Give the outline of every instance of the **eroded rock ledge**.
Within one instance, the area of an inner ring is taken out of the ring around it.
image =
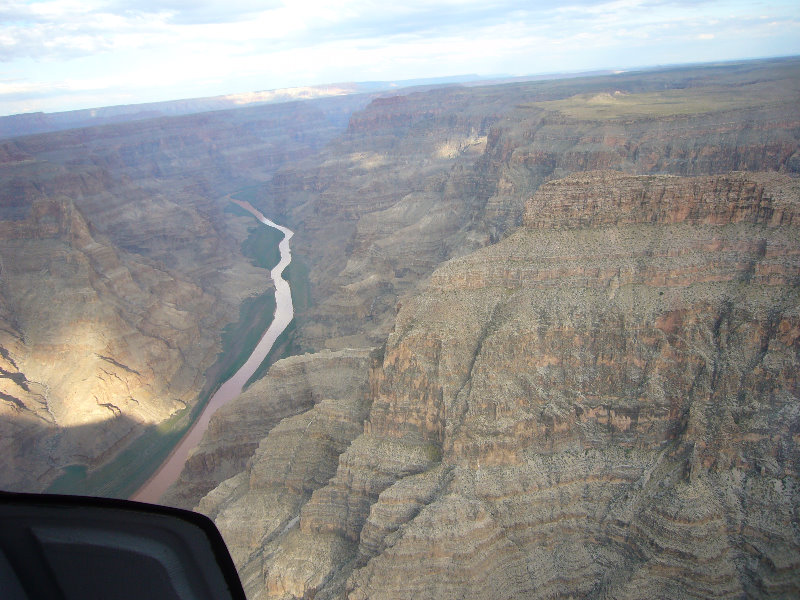
[[[241,472],[258,448],[261,440],[282,420],[308,411],[324,400],[335,398],[347,398],[362,403],[367,396],[368,371],[371,349],[348,349],[334,352],[327,350],[312,354],[288,357],[277,362],[271,367],[269,375],[255,382],[233,401],[221,408],[212,418],[202,441],[191,454],[178,480],[162,499],[163,503],[190,509],[205,495],[223,481]]]
[[[251,536],[235,551],[251,597],[446,598],[475,597],[795,597],[800,591],[800,537],[797,531],[800,391],[800,249],[798,180],[773,174],[735,174],[701,178],[641,177],[599,171],[546,184],[526,206],[525,226],[502,242],[440,266],[423,293],[402,305],[380,365],[370,374],[370,409],[362,431],[339,457],[335,474],[302,505],[258,501],[270,534]],[[284,496],[311,488],[275,479],[295,462],[287,448],[310,448],[321,439],[323,405],[281,424],[260,445],[262,461],[269,455],[273,494]],[[227,536],[243,535],[234,508],[261,472],[255,459],[249,470],[222,484],[201,502]]]

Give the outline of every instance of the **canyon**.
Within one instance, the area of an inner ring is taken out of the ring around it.
[[[420,294],[404,302],[378,363],[370,370],[367,418],[323,486],[305,454],[333,433],[304,429],[322,405],[276,427],[262,441],[245,469],[209,493],[196,507],[213,516],[227,538],[252,597],[545,597],[571,595],[627,597],[789,597],[797,593],[800,556],[797,534],[798,372],[800,241],[800,187],[796,178],[760,173],[691,178],[588,172],[544,184],[527,204],[522,227],[498,243],[438,267]],[[256,500],[266,503],[255,523],[245,520]],[[276,450],[288,446],[306,448],[302,456]],[[324,449],[317,465],[330,465],[331,450]],[[365,400],[353,393],[350,406],[360,407]]]
[[[225,369],[216,357],[243,303],[268,293],[265,269],[245,254],[256,224],[228,201],[237,195],[292,231],[294,321],[279,359],[238,398],[218,411],[163,502],[200,511],[214,518],[230,549],[250,598],[663,597],[795,597],[799,591],[800,343],[800,59],[780,59],[485,86],[451,86],[262,106],[12,138],[0,144],[2,438],[7,458],[0,480],[6,489],[45,489],[73,464],[98,473],[153,429],[198,405]]]
[[[343,128],[353,107],[368,102],[364,97],[347,97],[307,103],[290,103],[29,136],[2,142],[0,243],[3,368],[2,441],[6,459],[0,482],[5,488],[36,491],[46,489],[70,466],[94,472],[147,433],[151,441],[131,454],[169,451],[163,442],[175,424],[184,425],[202,395],[208,395],[242,350],[232,341],[223,357],[223,329],[240,320],[245,332],[254,324],[271,318],[269,272],[243,253],[243,245],[261,224],[229,201],[228,195],[269,177],[280,165],[312,153]],[[127,495],[127,474],[125,491],[105,480],[89,493]]]
[[[216,412],[242,393],[247,382],[252,378],[273,349],[279,337],[283,334],[293,318],[293,307],[289,283],[281,276],[291,262],[290,242],[293,232],[286,228],[276,224],[252,207],[248,202],[233,200],[234,203],[251,213],[262,224],[279,232],[283,236],[278,245],[280,259],[270,272],[271,280],[275,288],[275,311],[269,326],[245,361],[230,378],[223,382],[211,397],[200,413],[166,459],[149,479],[131,496],[132,500],[157,504],[169,486],[175,482],[186,464],[189,453],[195,449],[207,430],[211,418]]]

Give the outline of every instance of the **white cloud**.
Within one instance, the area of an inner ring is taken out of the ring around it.
[[[263,3],[259,0],[46,0],[42,2],[6,1],[0,9],[0,77],[28,82],[32,103],[51,93],[72,93],[63,97],[63,108],[74,108],[75,90],[102,90],[110,97],[131,97],[150,100],[189,95],[211,95],[344,80],[393,79],[475,72],[486,74],[506,72],[524,73],[636,66],[651,62],[668,62],[800,52],[800,25],[788,0],[768,0],[756,6],[739,0],[692,2],[677,0],[572,0],[568,3],[506,0],[413,0],[387,4],[373,0],[312,0]],[[6,93],[0,85],[0,115],[12,110],[3,98],[24,95],[22,87]]]
[[[44,92],[52,92],[58,90],[62,90],[68,88],[64,83],[55,86],[51,84],[21,80],[12,80],[0,80],[0,97],[5,96],[16,96],[24,94],[38,94]]]

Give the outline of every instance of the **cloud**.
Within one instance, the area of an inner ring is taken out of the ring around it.
[[[407,0],[398,4],[374,0],[224,0],[45,0],[38,2],[4,0],[0,6],[0,78],[28,80],[32,98],[48,93],[64,95],[64,106],[74,107],[75,90],[97,90],[109,98],[130,97],[148,100],[221,94],[347,80],[416,78],[464,73],[530,73],[599,68],[620,68],[655,63],[710,60],[800,51],[800,25],[790,0],[765,0],[760,4],[735,0],[696,2],[685,0],[527,0]],[[7,111],[4,92],[0,85],[0,115]]]
[[[165,37],[164,16],[156,14],[117,14],[105,11],[88,1],[79,3],[52,0],[44,2],[27,4],[15,3],[5,9],[5,13],[0,16],[0,62],[23,58],[53,59],[61,60],[111,51],[121,46],[141,46],[156,36]]]
[[[570,20],[607,15],[641,6],[641,0],[574,0],[565,7],[556,2],[532,3],[515,0],[442,0],[435,2],[416,0],[387,4],[373,0],[306,0],[298,2],[264,2],[257,0],[110,0],[46,0],[34,3],[10,0],[0,10],[0,61],[19,57],[66,58],[113,50],[118,47],[139,47],[157,44],[171,45],[204,36],[206,40],[247,42],[262,39],[290,45],[299,43],[312,44],[338,39],[381,38],[390,39],[396,36],[425,37],[477,30],[508,22],[524,23],[539,28],[556,23],[571,30]]]
[[[5,99],[20,98],[36,94],[47,94],[52,93],[57,90],[63,90],[64,86],[55,86],[51,84],[38,83],[22,79],[5,79],[0,81],[0,96]]]
[[[141,1],[119,0],[105,5],[104,9],[115,14],[159,14],[166,15],[166,22],[181,25],[189,25],[223,23],[233,23],[243,21],[265,11],[279,8],[284,4],[278,0],[232,0],[221,2],[217,0],[145,0]]]
[[[159,47],[169,50],[185,43],[213,47],[239,45],[278,50],[299,45],[311,46],[335,40],[383,40],[392,42],[441,36],[466,35],[507,23],[525,26],[533,36],[549,29],[549,38],[569,37],[579,29],[589,33],[612,27],[626,27],[651,18],[671,18],[670,12],[687,11],[686,4],[651,0],[573,0],[569,2],[521,2],[517,0],[441,0],[437,2],[418,0],[387,4],[373,0],[306,0],[298,2],[262,2],[258,0],[110,0],[50,0],[34,3],[11,0],[0,11],[0,60],[7,61],[23,57],[62,59],[124,49]],[[693,3],[693,12],[708,3]]]

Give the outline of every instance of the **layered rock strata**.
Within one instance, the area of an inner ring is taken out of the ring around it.
[[[218,329],[230,311],[195,282],[115,248],[105,236],[99,235],[72,200],[34,200],[27,219],[1,222],[0,247],[5,334],[2,346],[9,367],[4,398],[3,439],[14,450],[4,463],[2,485],[9,489],[38,489],[58,472],[58,466],[79,463],[95,466],[107,459],[148,424],[158,422],[192,402],[203,384],[203,373],[216,354],[218,341],[203,332],[206,327]],[[251,268],[233,279],[250,289],[264,289],[256,269]],[[28,434],[18,430],[21,422],[32,422]]]
[[[282,392],[294,399],[295,412],[307,402],[314,403],[312,408],[281,421],[260,441],[245,470],[226,480],[202,499],[196,509],[210,515],[220,524],[230,551],[239,565],[243,581],[251,589],[264,588],[263,561],[277,549],[276,540],[297,534],[298,512],[314,491],[324,485],[335,473],[338,457],[361,432],[369,407],[369,379],[371,370],[377,366],[375,353],[343,350],[285,359],[276,363],[266,378],[255,384],[226,411],[231,418],[257,406],[258,410],[284,399]],[[293,567],[289,566],[270,587],[282,590],[292,576]],[[213,454],[205,441],[197,453]],[[287,371],[294,372],[293,381],[286,381],[281,375]],[[224,425],[229,416],[217,419],[217,427]],[[307,555],[299,562],[308,563]]]
[[[800,62],[792,60],[658,71],[497,86],[441,89],[378,99],[352,117],[347,131],[313,158],[286,166],[267,184],[262,206],[271,214],[283,214],[297,234],[294,243],[295,258],[309,265],[313,306],[299,315],[299,341],[308,349],[381,345],[392,328],[397,300],[414,291],[443,260],[463,255],[500,239],[521,224],[525,203],[544,182],[587,170],[610,169],[636,174],[702,175],[741,170],[800,172]]]
[[[524,227],[503,241],[437,268],[421,296],[404,300],[379,367],[371,376],[371,407],[362,432],[339,457],[336,474],[295,513],[288,510],[270,528],[271,538],[238,557],[251,597],[446,598],[469,597],[794,597],[800,590],[800,539],[797,528],[800,403],[800,235],[800,187],[796,179],[773,174],[735,174],[693,178],[600,172],[576,175],[544,185],[526,206]],[[213,491],[199,506],[211,511],[225,535],[237,536],[237,526],[212,508],[253,473],[252,469]]]
[[[325,351],[286,358],[275,363],[267,376],[253,383],[235,400],[224,406],[213,415],[202,441],[191,454],[176,484],[162,499],[163,503],[191,509],[197,501],[223,481],[243,471],[264,437],[283,419],[308,411],[325,399],[342,398],[362,398],[366,396],[370,349],[358,350]]]

